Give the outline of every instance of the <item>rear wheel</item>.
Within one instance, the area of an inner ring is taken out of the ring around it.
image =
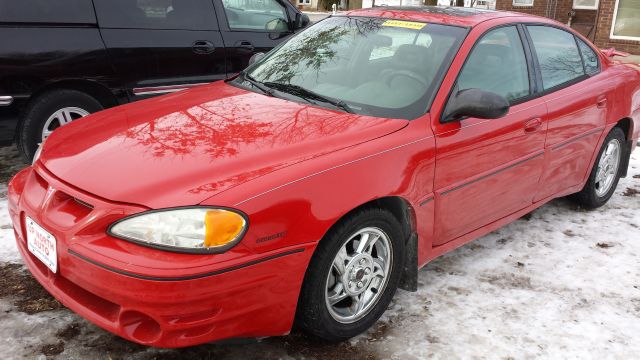
[[[18,137],[18,147],[24,158],[30,162],[39,144],[43,142],[54,130],[80,118],[84,117],[92,113],[102,110],[103,106],[94,98],[82,92],[74,90],[56,90],[46,93],[31,101],[25,112]]]
[[[604,205],[611,197],[615,191],[619,180],[624,156],[626,156],[625,141],[625,134],[620,128],[616,127],[608,134],[599,152],[598,157],[587,182],[584,188],[572,197],[582,206],[593,209]]]
[[[309,266],[302,289],[296,319],[297,324],[305,333],[333,342],[342,341],[362,333],[375,323],[386,309],[397,289],[404,262],[404,241],[400,224],[391,213],[380,209],[367,209],[357,213],[332,230],[321,242]]]

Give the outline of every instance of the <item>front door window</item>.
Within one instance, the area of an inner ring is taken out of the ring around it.
[[[235,30],[256,30],[279,31],[284,31],[288,30],[288,25],[287,18],[284,7],[274,0],[224,0],[223,3],[227,17],[230,29]]]
[[[515,25],[496,29],[489,32],[477,43],[466,62],[457,82],[458,91],[475,88],[495,93],[504,97],[511,102],[530,94],[529,77],[526,58],[519,34]]]

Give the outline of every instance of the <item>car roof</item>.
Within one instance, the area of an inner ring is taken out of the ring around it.
[[[525,14],[513,12],[499,11],[474,8],[457,7],[437,6],[394,7],[381,6],[372,8],[354,10],[338,14],[338,16],[358,16],[377,17],[413,21],[426,22],[446,24],[469,27],[473,27],[482,22],[492,19],[504,17],[513,17],[528,18],[533,16]]]

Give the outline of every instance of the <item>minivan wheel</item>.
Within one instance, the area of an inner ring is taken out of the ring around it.
[[[309,265],[302,288],[296,316],[296,325],[307,334],[332,342],[343,341],[364,332],[375,323],[384,312],[392,299],[398,286],[404,262],[405,247],[401,225],[389,211],[371,208],[358,212],[332,230],[320,243]]]
[[[603,206],[612,196],[616,188],[620,178],[623,157],[627,155],[625,143],[625,133],[619,128],[615,126],[607,136],[604,141],[585,187],[578,193],[572,197],[577,203],[586,208],[593,209]]]
[[[39,144],[43,142],[54,130],[71,122],[95,112],[102,110],[103,106],[94,98],[82,92],[74,90],[55,90],[46,93],[32,100],[25,111],[18,136],[18,147],[25,160],[31,161]]]

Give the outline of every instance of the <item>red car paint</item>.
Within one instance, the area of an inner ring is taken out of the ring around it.
[[[376,9],[350,12],[354,17],[359,15],[467,26],[471,29],[449,69],[428,114],[411,121],[368,117],[303,105],[242,90],[220,82],[176,94],[110,109],[65,127],[51,135],[38,163],[18,173],[9,185],[9,208],[20,252],[34,277],[65,305],[105,329],[138,343],[163,347],[179,347],[232,337],[261,337],[287,334],[291,329],[303,276],[318,242],[338,219],[362,204],[385,197],[399,197],[408,203],[418,241],[418,266],[423,266],[430,260],[514,220],[554,198],[573,193],[583,188],[604,136],[621,120],[630,119],[629,139],[635,144],[640,136],[640,72],[601,55],[602,73],[579,83],[512,107],[508,115],[498,120],[467,119],[442,125],[439,120],[453,83],[474,43],[489,29],[505,24],[523,22],[561,25],[548,19],[508,13],[491,13],[462,17],[403,10]],[[106,229],[114,221],[145,210],[189,205],[227,206],[248,214],[249,230],[238,246],[218,255],[195,255],[161,251],[107,236]],[[54,275],[26,249],[24,220],[27,215],[57,237],[59,272]]]

